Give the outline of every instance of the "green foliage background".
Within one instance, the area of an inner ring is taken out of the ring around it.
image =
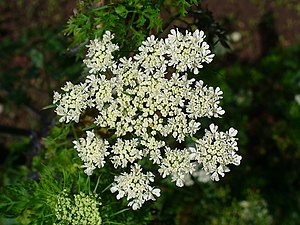
[[[105,4],[89,0],[79,1],[75,13],[68,21],[65,27],[61,24],[56,27],[35,27],[22,31],[16,40],[12,40],[8,37],[0,39],[0,57],[5,60],[0,61],[0,102],[5,112],[14,113],[14,104],[27,108],[39,118],[32,125],[31,129],[17,129],[0,123],[4,159],[0,163],[1,190],[0,195],[0,224],[53,224],[55,220],[54,210],[57,197],[65,188],[70,194],[82,191],[87,193],[96,191],[100,194],[103,205],[100,210],[104,224],[214,224],[218,225],[259,224],[300,224],[300,218],[300,164],[300,106],[295,99],[295,95],[300,93],[300,45],[285,49],[275,48],[267,52],[254,62],[244,62],[235,57],[234,52],[228,53],[229,43],[225,31],[208,10],[203,9],[196,0],[160,1],[135,0],[123,1],[105,1]],[[116,42],[121,43],[121,54],[125,55],[136,50],[144,38],[151,34],[163,38],[171,27],[192,30],[198,28],[205,31],[209,43],[217,54],[213,63],[203,69],[197,77],[212,86],[218,86],[224,91],[223,107],[227,112],[221,120],[214,121],[223,129],[233,126],[239,130],[239,152],[243,157],[242,164],[217,183],[198,183],[191,187],[179,188],[165,180],[161,185],[162,195],[156,202],[147,202],[139,212],[133,212],[126,207],[126,201],[117,201],[114,194],[110,193],[109,189],[114,173],[109,168],[104,168],[94,174],[90,179],[85,176],[80,168],[81,162],[72,146],[72,141],[81,128],[85,126],[84,121],[78,126],[57,124],[50,109],[40,111],[42,107],[51,104],[52,91],[59,88],[66,80],[79,81],[83,77],[81,60],[84,56],[85,46],[90,38],[100,37],[106,29],[116,34]],[[13,60],[17,56],[27,66],[9,66],[8,62]],[[51,0],[52,8],[60,8],[59,1]],[[41,97],[46,98],[44,102],[39,101]],[[218,52],[226,53],[223,57]],[[35,91],[40,86],[40,92]],[[64,37],[63,33],[70,37]]]

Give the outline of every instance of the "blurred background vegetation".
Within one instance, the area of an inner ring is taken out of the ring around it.
[[[185,27],[193,24],[207,33],[210,43],[214,43],[215,60],[200,73],[201,79],[213,86],[220,86],[224,93],[223,107],[226,111],[225,117],[215,122],[223,128],[234,127],[239,130],[239,143],[240,153],[243,157],[242,164],[217,183],[197,183],[193,186],[184,188],[167,187],[157,204],[156,211],[151,212],[155,218],[150,224],[256,224],[293,225],[300,224],[300,62],[300,2],[296,0],[276,0],[272,1],[242,0],[204,0],[191,12],[186,12],[189,19]],[[53,160],[57,143],[64,143],[67,136],[63,130],[50,130],[51,126],[55,124],[53,109],[41,110],[51,103],[53,91],[59,89],[66,80],[78,80],[82,72],[81,54],[76,44],[84,43],[85,39],[74,39],[64,36],[66,22],[71,16],[80,12],[74,0],[17,0],[13,1],[0,1],[0,187],[15,184],[25,178],[39,180],[40,164],[45,162],[44,158]],[[9,219],[1,219],[0,224],[13,224]],[[143,36],[135,36],[137,42],[143,39]],[[166,31],[175,24],[167,24]],[[70,163],[61,159],[57,163]],[[72,34],[69,28],[66,33]]]

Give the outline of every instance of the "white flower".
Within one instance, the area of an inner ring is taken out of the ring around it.
[[[86,168],[84,172],[88,175],[91,175],[93,171],[96,167],[101,168],[104,166],[105,162],[105,157],[109,155],[108,149],[109,145],[107,141],[100,138],[95,135],[94,131],[88,131],[86,132],[87,136],[87,139],[81,138],[80,137],[78,141],[73,141],[74,145],[75,145],[74,148],[78,151],[78,155],[84,163],[83,168]]]
[[[225,113],[225,111],[219,106],[220,100],[222,97],[223,92],[222,92],[218,86],[215,90],[214,88],[205,86],[203,81],[200,80],[195,82],[195,88],[190,91],[189,96],[189,100],[190,100],[187,106],[186,110],[189,114],[189,117],[197,119],[197,118],[206,117],[219,117]]]
[[[211,181],[210,176],[202,169],[198,169],[200,170],[196,170],[192,175],[194,177],[200,182],[203,183],[209,183],[207,182]]]
[[[139,164],[135,163],[135,164],[131,166],[131,172],[129,173],[124,172],[120,176],[116,176],[110,190],[113,193],[117,191],[118,192],[117,199],[122,198],[126,196],[128,201],[129,201],[128,206],[131,206],[135,210],[140,208],[145,201],[151,200],[155,200],[155,197],[160,197],[160,190],[157,188],[153,188],[149,183],[154,181],[154,175],[150,172],[145,173],[147,174],[142,173],[142,169]]]
[[[150,183],[154,181],[154,175],[150,172],[143,174],[139,163],[145,159],[149,159],[153,164],[157,164],[159,174],[164,178],[168,176],[180,187],[193,184],[192,176],[203,177],[199,171],[199,166],[203,166],[204,173],[209,175],[214,180],[219,180],[219,176],[223,176],[229,171],[227,164],[239,165],[241,157],[235,153],[238,149],[236,139],[237,131],[231,127],[227,132],[218,132],[218,127],[211,123],[210,130],[206,130],[203,138],[197,140],[193,149],[171,149],[168,145],[175,142],[183,144],[189,140],[193,140],[201,127],[200,118],[221,117],[225,112],[220,105],[223,93],[219,87],[214,88],[204,84],[203,80],[188,79],[189,72],[197,74],[205,63],[210,63],[214,56],[209,49],[209,45],[204,41],[205,36],[203,31],[187,32],[183,34],[176,30],[171,30],[169,36],[165,39],[157,39],[153,35],[147,38],[138,49],[137,55],[128,58],[124,57],[117,60],[114,57],[114,51],[118,50],[118,46],[112,43],[113,36],[110,32],[106,32],[102,40],[96,39],[90,43],[87,56],[84,62],[89,69],[90,74],[83,83],[75,85],[69,82],[62,88],[63,93],[55,92],[53,101],[57,106],[55,111],[60,118],[60,122],[79,122],[80,116],[84,113],[89,120],[91,115],[95,125],[105,129],[110,137],[110,147],[108,141],[96,136],[93,131],[87,131],[87,139],[81,138],[74,142],[78,155],[84,163],[85,173],[91,175],[94,169],[103,167],[108,158],[114,167],[123,170],[130,167],[132,172],[116,176],[110,191],[118,192],[117,199],[127,197],[128,203],[134,210],[140,208],[145,201],[153,200],[161,194],[159,189],[151,187]]]
[[[224,176],[226,172],[230,171],[227,165],[230,164],[239,165],[242,157],[236,154],[236,152],[238,149],[236,139],[237,132],[234,128],[230,128],[228,132],[218,132],[218,126],[212,124],[209,126],[211,130],[205,130],[205,134],[203,138],[196,141],[196,149],[193,150],[191,154],[191,158],[196,160],[203,165],[203,170],[212,175],[210,179],[218,181],[219,179],[219,175]]]
[[[158,171],[162,176],[164,179],[167,175],[171,175],[172,181],[176,181],[176,185],[180,187],[184,185],[185,176],[189,174],[192,174],[195,170],[195,164],[191,162],[190,157],[190,152],[186,149],[182,150],[176,149],[172,150],[168,147],[166,147],[165,151],[165,155],[166,155],[162,160],[160,167]]]
[[[112,146],[112,150],[111,152],[115,155],[111,157],[111,161],[114,165],[115,169],[116,168],[120,166],[123,168],[127,166],[128,162],[132,163],[138,159],[142,159],[143,155],[143,154],[142,150],[137,149],[138,144],[138,140],[137,139],[125,140],[118,138],[115,145]]]
[[[146,156],[150,151],[150,159],[154,164],[158,164],[160,163],[162,158],[161,153],[161,148],[165,146],[165,142],[160,140],[156,140],[154,137],[150,137],[146,140],[141,140],[141,145],[142,145],[146,147],[143,149],[143,155]]]
[[[57,103],[61,98],[62,97],[60,93],[59,95],[59,93],[54,91],[53,100],[53,104]]]
[[[110,103],[114,100],[113,95],[113,91],[115,87],[116,78],[109,79],[109,80],[103,75],[97,76],[93,75],[89,75],[86,80],[85,83],[86,83],[88,87],[88,91],[90,98],[91,106],[96,108],[98,111],[103,110],[103,108],[106,104]]]
[[[188,69],[192,70],[194,74],[198,74],[199,69],[203,67],[202,63],[210,63],[214,56],[209,49],[209,45],[203,41],[205,36],[203,31],[196,30],[193,34],[187,31],[185,35],[179,32],[177,28],[176,30],[173,29],[165,40],[166,46],[166,50],[169,60],[168,65],[176,68],[178,72],[184,72],[188,70]]]
[[[87,45],[88,48],[87,59],[83,60],[83,61],[89,69],[90,67],[90,73],[104,72],[108,69],[112,69],[115,67],[114,58],[112,54],[115,51],[119,49],[118,45],[112,43],[111,40],[115,37],[108,31],[107,30],[103,36],[102,40],[97,39],[93,40],[90,41],[90,45]]]
[[[88,85],[85,83],[81,83],[77,85],[73,85],[71,82],[67,82],[65,86],[61,89],[65,91],[65,93],[64,94],[60,94],[56,92],[54,94],[54,99],[53,104],[57,104],[57,108],[55,110],[56,114],[60,116],[60,117],[59,121],[68,123],[71,121],[79,122],[79,118],[82,112],[90,105],[90,101],[89,100],[90,96],[88,90]]]
[[[151,36],[147,38],[147,40],[142,42],[142,46],[138,47],[139,52],[140,53],[136,55],[135,54],[134,59],[140,62],[141,62],[141,67],[144,68],[146,74],[152,74],[158,69],[163,72],[166,70],[165,45],[164,41],[162,40],[158,41],[153,34]]]

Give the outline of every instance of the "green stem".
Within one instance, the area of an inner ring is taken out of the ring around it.
[[[131,209],[130,208],[126,208],[124,209],[119,211],[109,216],[111,217],[115,216],[119,214],[127,211]]]
[[[89,175],[86,181],[86,188],[88,188],[89,194],[91,192],[90,189],[90,178]]]
[[[96,193],[96,191],[98,187],[100,181],[100,177],[102,176],[99,176],[97,180],[96,186],[95,187],[93,193]]]
[[[103,193],[110,188],[112,184],[111,184],[107,186],[102,192]]]
[[[71,128],[74,136],[76,140],[77,141],[78,141],[78,137],[75,129],[73,124],[71,124]]]

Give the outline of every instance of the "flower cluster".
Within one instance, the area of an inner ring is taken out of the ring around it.
[[[102,204],[97,201],[97,195],[87,195],[82,192],[73,196],[75,198],[70,198],[65,190],[58,198],[55,208],[55,214],[59,224],[70,224],[74,225],[78,224],[79,225],[83,224],[92,225],[98,225],[102,224],[102,220],[100,215],[98,206]]]
[[[109,155],[108,148],[109,144],[108,141],[104,140],[100,138],[96,137],[93,131],[87,131],[87,139],[81,138],[77,141],[72,142],[75,144],[74,148],[78,151],[78,155],[84,163],[83,168],[86,168],[85,172],[87,175],[91,175],[93,171],[96,167],[100,168],[104,166],[105,162],[104,158],[108,155]]]
[[[158,197],[160,196],[160,189],[151,187],[149,184],[154,181],[154,176],[150,171],[143,175],[141,166],[136,163],[131,166],[131,171],[129,174],[125,172],[120,175],[115,177],[114,181],[111,188],[111,192],[118,192],[117,199],[127,196],[127,199],[129,202],[128,206],[130,206],[135,210],[141,207],[144,202],[150,200],[155,200],[155,196]]]
[[[61,89],[67,93],[69,94],[66,94],[62,95],[55,91],[53,103],[55,104],[59,102],[59,103],[55,111],[55,112],[61,117],[59,121],[68,123],[71,121],[79,122],[79,118],[81,114],[89,105],[88,101],[89,97],[90,97],[88,92],[86,91],[87,85],[86,83],[82,83],[78,85],[75,85],[70,82],[67,82],[65,86]]]
[[[190,153],[187,149],[181,150],[177,149],[171,150],[168,146],[165,150],[165,156],[162,161],[160,168],[158,171],[162,176],[164,179],[167,175],[171,175],[172,181],[176,181],[176,185],[180,187],[184,186],[184,180],[186,175],[191,174],[195,171],[195,163],[191,162],[190,157]]]
[[[199,139],[194,137],[201,127],[200,119],[204,117],[211,118],[221,117],[225,112],[220,105],[223,93],[219,87],[214,88],[205,85],[203,81],[188,78],[189,73],[198,74],[204,63],[210,63],[214,56],[208,48],[203,31],[187,32],[183,34],[176,30],[172,30],[166,39],[157,39],[152,35],[143,42],[135,56],[127,58],[114,59],[113,52],[117,50],[118,46],[112,43],[113,36],[107,31],[102,40],[91,41],[85,63],[89,70],[90,74],[83,83],[74,85],[68,82],[61,94],[54,92],[54,102],[57,106],[56,112],[60,117],[61,122],[78,122],[83,113],[89,109],[93,109],[94,124],[99,128],[109,129],[115,138],[103,139],[97,136],[97,131],[86,131],[87,137],[74,141],[75,148],[84,163],[85,173],[91,175],[94,169],[103,167],[107,159],[115,168],[132,169],[129,174],[125,172],[121,175],[115,177],[115,182],[111,190],[113,192],[119,191],[117,198],[126,197],[133,209],[138,209],[146,201],[159,196],[159,189],[149,186],[155,176],[149,172],[141,174],[140,159],[147,158],[159,167],[158,172],[163,178],[170,176],[177,186],[183,186],[187,183],[187,179],[194,174],[199,174],[199,166],[214,180],[219,180],[219,175],[224,176],[224,173],[229,171],[227,164],[239,165],[241,157],[236,154],[237,148],[236,136],[237,131],[231,128],[226,132],[218,132],[215,125],[210,125],[210,131],[206,130],[203,138]],[[193,148],[185,148],[184,143],[187,137],[195,141]],[[177,143],[178,148],[173,149],[169,146],[170,140]]]
[[[211,130],[205,130],[205,134],[203,138],[196,141],[196,148],[192,151],[191,158],[196,160],[203,165],[203,169],[209,174],[211,174],[211,179],[218,181],[220,175],[224,178],[225,173],[230,171],[227,165],[230,164],[239,165],[242,157],[236,154],[237,149],[238,150],[236,138],[237,132],[234,128],[230,128],[228,132],[217,132],[218,126],[212,124],[209,126]]]
[[[87,45],[88,49],[87,58],[83,61],[90,70],[90,74],[91,73],[99,71],[104,72],[108,69],[111,69],[116,66],[113,60],[114,58],[112,54],[115,51],[119,49],[118,45],[112,43],[111,40],[115,37],[108,31],[103,35],[102,40],[97,39],[93,40],[91,40],[90,45]]]

